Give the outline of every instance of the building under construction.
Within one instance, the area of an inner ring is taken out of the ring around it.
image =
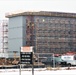
[[[14,13],[6,15],[7,18],[9,18],[9,22],[8,29],[9,30],[8,35],[8,51],[17,52],[17,55],[19,55],[20,51],[20,47],[27,46],[33,46],[34,48],[34,52],[37,53],[58,53],[60,54],[65,53],[69,51],[76,52],[76,14],[74,13],[70,13],[54,12],[49,12],[42,11],[38,12],[30,12]],[[8,55],[12,56],[11,54]]]
[[[0,32],[1,30],[0,35],[0,40],[1,38],[0,43],[0,48],[1,46],[0,51],[0,58],[3,57],[3,58],[6,57],[7,59],[8,55],[7,53],[8,49],[8,21],[6,20],[2,20],[0,24]]]

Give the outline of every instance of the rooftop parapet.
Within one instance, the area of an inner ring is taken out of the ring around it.
[[[6,13],[5,17],[10,18],[10,17],[21,16],[29,16],[27,15],[36,16],[34,15],[39,16],[51,16],[64,17],[72,17],[76,18],[76,13],[69,13],[57,12],[52,12],[44,11],[41,11],[37,12],[23,12],[11,13]]]

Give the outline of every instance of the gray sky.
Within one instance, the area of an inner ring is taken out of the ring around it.
[[[29,11],[54,11],[63,12],[67,12],[76,13],[76,0],[0,0],[0,20],[3,19],[5,19],[5,13],[9,12],[20,11],[24,11],[22,10]]]
[[[0,0],[0,20],[6,19],[5,18],[5,13],[17,11],[17,12],[20,11],[18,12],[23,11],[52,11],[63,12],[76,13],[76,0]],[[0,47],[1,49],[1,45],[0,43]],[[0,40],[1,43],[1,38]],[[1,33],[0,36],[1,37]]]

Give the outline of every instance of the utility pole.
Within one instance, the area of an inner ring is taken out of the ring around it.
[[[54,52],[53,55],[53,68],[55,68],[55,61]]]

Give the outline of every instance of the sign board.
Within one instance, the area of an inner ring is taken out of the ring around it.
[[[32,64],[32,54],[33,56],[32,52],[22,52],[20,53],[21,57],[21,64]]]
[[[21,64],[32,64],[33,52],[32,53],[33,47],[25,46],[27,47],[21,47],[20,58],[21,56]]]
[[[26,46],[25,47],[21,47],[21,52],[32,52],[33,48],[34,47]]]

